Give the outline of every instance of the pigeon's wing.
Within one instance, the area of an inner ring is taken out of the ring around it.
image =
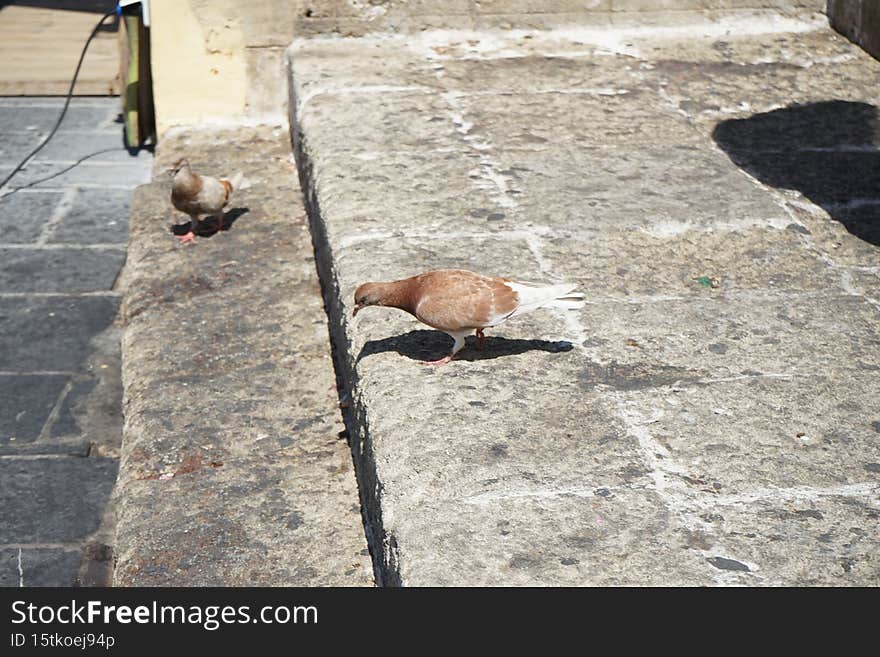
[[[206,176],[202,176],[202,186],[197,195],[196,202],[202,213],[209,214],[220,212],[225,206],[231,190],[228,186],[228,182],[225,186],[222,181],[212,178]]]
[[[518,306],[518,294],[507,285],[505,279],[488,277],[461,270],[440,270],[422,275],[417,278],[419,299],[414,313],[420,321],[444,331],[457,331],[493,326],[505,320]]]

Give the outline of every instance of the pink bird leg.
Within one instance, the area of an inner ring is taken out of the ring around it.
[[[448,333],[454,340],[453,348],[448,355],[438,360],[425,362],[426,365],[441,366],[453,360],[458,352],[465,346],[465,336],[470,330],[465,330],[461,332]]]
[[[424,361],[423,364],[426,365],[437,366],[441,366],[449,362],[454,359],[454,354],[450,354],[440,359],[432,361]]]
[[[478,350],[483,350],[485,343],[485,337],[482,328],[476,329],[477,344],[476,346]]]
[[[197,220],[191,217],[190,226],[189,230],[186,234],[180,235],[175,235],[175,238],[179,240],[181,244],[195,243],[195,232],[197,225]]]

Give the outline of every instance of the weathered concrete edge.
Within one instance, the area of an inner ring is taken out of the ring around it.
[[[115,585],[238,586],[373,586],[374,581],[348,449],[340,441],[341,420],[334,395],[326,326],[304,209],[292,165],[288,135],[273,131],[238,129],[228,134],[197,130],[170,140],[159,152],[153,182],[136,188],[132,202],[133,228],[129,264],[122,279],[125,326],[123,372],[126,435],[115,496],[123,510],[115,530],[118,562],[114,577]],[[220,158],[251,176],[238,199],[250,212],[245,222],[216,240],[205,240],[184,253],[161,226],[172,219],[167,180],[159,172],[183,149],[197,163]],[[200,343],[212,353],[195,362],[184,358],[192,340],[168,339],[175,327],[198,323],[196,305],[219,331]],[[225,402],[203,423],[189,410],[191,395],[173,392],[181,381],[220,393]],[[223,321],[242,294],[263,288],[265,301],[252,320]],[[240,272],[209,288],[216,296],[212,304],[207,296],[181,294],[181,281],[198,284],[200,272],[215,282],[231,266]],[[185,459],[204,450],[217,464],[187,471]],[[248,346],[230,351],[222,347],[239,335]],[[264,269],[278,285],[274,293],[265,289]],[[251,149],[229,147],[238,138]],[[290,343],[277,355],[274,344]],[[179,520],[170,505],[184,509]],[[301,316],[310,322],[303,328],[296,320]],[[271,360],[282,367],[261,367]],[[178,554],[189,561],[181,569]],[[243,399],[255,406],[237,406]]]
[[[317,268],[328,321],[332,357],[335,369],[342,413],[349,439],[361,501],[361,507],[367,541],[373,561],[374,574],[377,586],[402,586],[398,561],[396,539],[386,532],[383,521],[381,501],[382,491],[378,476],[370,435],[367,409],[352,392],[358,387],[358,374],[350,357],[349,340],[344,327],[340,288],[325,224],[320,209],[315,181],[313,162],[309,155],[309,148],[296,113],[296,92],[291,62],[292,52],[288,49],[285,58],[289,83],[290,133],[311,234]]]
[[[726,3],[722,0],[707,2],[701,8],[692,1],[677,4],[669,1],[662,7],[651,6],[641,7],[629,3],[618,6],[609,0],[593,7],[572,3],[558,2],[544,3],[540,9],[526,12],[521,5],[511,7],[499,6],[483,7],[475,11],[468,11],[462,8],[439,8],[424,4],[419,8],[389,7],[385,13],[360,16],[350,10],[336,13],[315,7],[315,14],[308,16],[300,15],[295,18],[294,33],[299,37],[327,37],[331,35],[349,37],[375,36],[381,34],[415,35],[425,30],[550,29],[577,25],[599,27],[606,27],[626,25],[666,24],[700,13],[710,13],[715,17],[746,12],[765,12],[794,14],[806,12],[824,13],[826,0],[786,0]]]
[[[880,59],[880,9],[864,0],[827,0],[826,11],[831,27],[859,46],[876,58]]]

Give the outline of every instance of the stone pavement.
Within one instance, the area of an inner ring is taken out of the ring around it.
[[[666,26],[572,26],[546,31],[426,31],[414,35],[297,39],[290,49],[292,129],[309,208],[339,369],[352,403],[347,418],[380,583],[412,585],[554,584],[759,585],[880,585],[880,246],[879,63],[829,29],[825,17],[735,11],[717,18],[683,14]],[[438,267],[460,267],[527,280],[576,282],[590,301],[582,312],[539,311],[490,331],[485,352],[466,347],[458,360],[436,370],[418,362],[445,354],[450,340],[397,311],[370,308],[351,319],[352,291],[362,281],[394,279]]]
[[[108,583],[112,562],[112,515],[108,503],[117,472],[121,429],[120,332],[116,320],[120,300],[114,284],[125,259],[131,189],[148,178],[152,158],[147,152],[133,158],[123,149],[118,98],[76,98],[60,130],[31,164],[9,183],[11,187],[39,183],[0,198],[0,586],[64,586]],[[62,107],[63,98],[0,98],[0,177],[4,175],[48,133]],[[97,151],[96,155],[59,176],[39,182]]]
[[[123,279],[123,322],[124,440],[117,492],[117,585],[262,586],[371,585],[374,581],[351,459],[340,414],[321,293],[307,221],[286,130],[240,128],[226,132],[182,131],[165,135],[159,147],[153,183],[138,188],[133,199],[129,251]],[[164,169],[184,154],[196,172],[223,177],[243,171],[247,182],[235,195],[221,233],[209,224],[195,245],[185,246],[174,240],[170,227],[188,220],[170,204],[170,178]]]

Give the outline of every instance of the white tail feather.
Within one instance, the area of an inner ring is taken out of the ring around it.
[[[232,190],[233,192],[243,188],[244,176],[243,172],[238,172],[230,178],[228,180],[232,186]]]
[[[545,305],[548,307],[553,307],[565,309],[581,309],[585,304],[585,300],[583,295],[570,295],[563,298],[557,298]]]
[[[567,283],[545,286],[535,286],[521,283],[509,282],[506,284],[518,294],[520,303],[518,308],[509,317],[515,317],[541,307],[550,307],[566,309],[578,309],[584,305],[584,294],[574,292],[576,285]]]

